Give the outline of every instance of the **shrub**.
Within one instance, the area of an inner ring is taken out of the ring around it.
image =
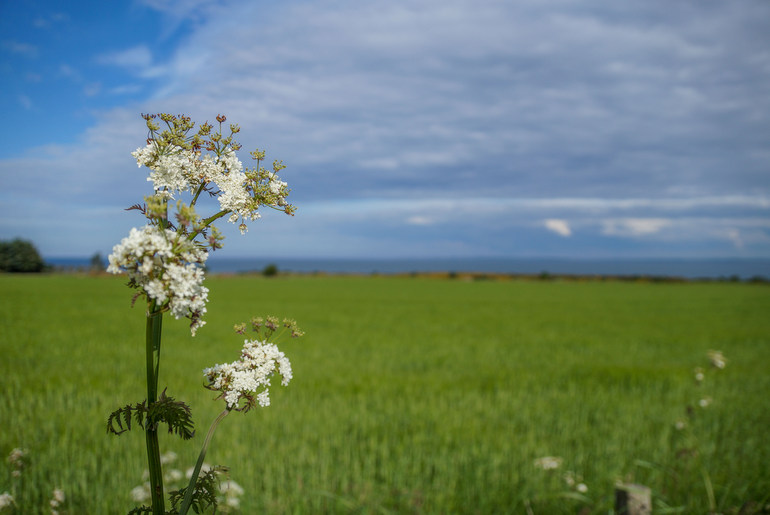
[[[45,268],[45,263],[34,245],[28,241],[17,238],[11,241],[0,241],[0,271],[7,272],[42,272]]]

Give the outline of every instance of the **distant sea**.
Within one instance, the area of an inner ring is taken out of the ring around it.
[[[394,274],[428,272],[468,272],[525,275],[536,275],[545,273],[553,275],[675,277],[689,279],[721,279],[738,278],[743,280],[758,277],[770,279],[770,259],[613,259],[497,258],[365,259],[337,259],[321,258],[317,259],[277,258],[221,258],[214,256],[208,259],[208,269],[214,273],[236,273],[261,272],[267,265],[275,264],[280,272],[347,274]],[[47,258],[46,262],[57,267],[68,268],[88,267],[90,258]]]

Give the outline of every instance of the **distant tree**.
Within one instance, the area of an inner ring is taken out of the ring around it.
[[[92,271],[102,271],[106,268],[105,265],[105,260],[101,254],[102,253],[96,252],[90,259],[90,267]]]
[[[0,241],[0,271],[7,272],[42,272],[45,268],[45,264],[42,258],[32,242],[17,238],[11,241]]]
[[[271,264],[266,265],[262,271],[263,276],[267,277],[271,277],[277,275],[278,271],[278,269],[277,265],[271,263]]]

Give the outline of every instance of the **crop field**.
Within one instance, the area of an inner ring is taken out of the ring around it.
[[[543,514],[612,512],[616,482],[633,482],[651,487],[655,513],[758,512],[770,502],[770,287],[764,284],[493,280],[469,281],[415,277],[289,277],[225,276],[206,279],[211,290],[206,325],[191,339],[186,321],[164,317],[160,388],[192,406],[197,432],[192,443],[161,433],[161,452],[175,451],[180,471],[193,465],[208,426],[224,406],[203,385],[202,369],[236,359],[244,339],[231,330],[235,323],[270,314],[296,319],[307,336],[280,345],[293,364],[294,378],[287,387],[273,386],[271,407],[228,415],[215,434],[206,462],[228,466],[231,479],[243,487],[241,513],[504,513]],[[132,293],[122,278],[79,275],[0,275],[0,454],[0,493],[13,491],[19,513],[45,513],[54,487],[65,491],[67,514],[125,514],[136,505],[129,492],[141,482],[147,461],[141,429],[118,436],[106,434],[106,418],[115,408],[144,400],[144,304],[130,307]],[[5,458],[16,448],[23,448],[27,462],[17,478]],[[709,365],[708,350],[722,350],[728,365],[721,371]],[[696,366],[704,368],[704,381],[694,380]]]

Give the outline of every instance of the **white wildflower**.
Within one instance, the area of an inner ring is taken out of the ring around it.
[[[576,490],[581,493],[586,493],[588,490],[588,488],[586,484],[584,483],[580,483],[575,486]]]
[[[55,488],[52,493],[52,497],[49,502],[49,505],[51,509],[51,515],[59,515],[59,509],[65,500],[65,494],[61,489]]]
[[[235,151],[231,148],[227,148],[222,154],[220,158],[220,162],[222,163],[229,173],[237,173],[243,171],[243,165],[237,157]]]
[[[140,229],[132,228],[128,236],[115,246],[109,257],[109,264],[107,271],[115,274],[126,273],[131,281],[144,292],[148,299],[155,300],[158,305],[166,307],[176,319],[187,317],[191,319],[191,330],[193,335],[205,323],[201,319],[206,312],[206,303],[208,299],[208,289],[202,285],[205,275],[202,267],[209,255],[206,251],[197,247],[174,230],[148,225]]]
[[[283,352],[279,351],[275,344],[264,341],[246,340],[241,353],[241,359],[229,364],[218,365],[204,370],[204,375],[209,381],[208,389],[220,391],[227,404],[228,409],[235,409],[241,399],[247,399],[246,410],[255,404],[255,400],[252,394],[257,394],[256,403],[263,407],[268,406],[270,402],[268,390],[272,376],[276,372],[282,376],[282,384],[287,385],[292,377],[292,372],[290,362]]]
[[[175,192],[192,191],[197,188],[200,182],[200,168],[199,153],[192,150],[186,150],[176,146],[169,146],[164,149],[163,154],[158,155],[158,148],[154,143],[150,143],[146,147],[137,149],[132,155],[136,158],[139,168],[143,165],[148,167],[151,171],[147,181],[153,182],[154,190],[166,198],[172,198]]]
[[[206,463],[203,463],[200,470],[200,474],[204,474],[208,472],[212,469],[211,465]],[[194,471],[194,467],[191,467],[186,470],[185,475],[188,480],[192,477]]]
[[[705,374],[703,369],[700,367],[696,367],[694,371],[694,377],[696,382],[698,383],[702,382],[705,378]]]
[[[139,148],[130,154],[136,158],[138,167],[145,166],[149,167],[153,162],[156,158],[156,146],[151,143],[143,148]]]
[[[160,462],[163,466],[164,465],[172,463],[176,461],[178,457],[176,453],[172,451],[168,451],[160,456]]]
[[[11,507],[15,505],[15,501],[12,495],[7,492],[2,493],[4,494],[0,494],[0,510]]]
[[[675,428],[679,431],[680,431],[684,430],[687,426],[687,422],[683,420],[678,420],[675,424]]]
[[[58,504],[64,503],[65,499],[65,495],[62,489],[57,488],[53,490],[52,495],[52,502],[54,501]]]
[[[133,488],[130,493],[131,498],[134,502],[141,503],[145,502],[151,498],[150,489],[150,483],[144,483],[143,485]]]
[[[14,448],[8,456],[8,460],[11,465],[15,467],[23,464],[24,457],[26,456],[26,450],[19,448]]]
[[[167,483],[175,483],[183,478],[182,472],[178,469],[172,469],[164,473],[164,481]]]
[[[716,368],[721,369],[725,368],[727,361],[722,352],[715,350],[710,350],[708,353],[708,357],[712,365]]]
[[[712,401],[711,397],[706,397],[701,399],[700,399],[699,403],[698,403],[701,408],[707,408],[712,402]]]
[[[559,457],[550,456],[547,456],[536,459],[533,464],[538,468],[545,470],[551,470],[559,468],[561,465],[563,460]]]
[[[25,465],[26,455],[26,450],[19,448],[14,448],[11,452],[8,457],[8,461],[11,467],[12,471],[11,473],[13,477],[20,477],[22,472],[21,472]]]
[[[229,497],[237,497],[243,495],[245,492],[243,488],[236,482],[232,480],[228,480],[221,483],[219,488],[221,493],[226,495]]]

